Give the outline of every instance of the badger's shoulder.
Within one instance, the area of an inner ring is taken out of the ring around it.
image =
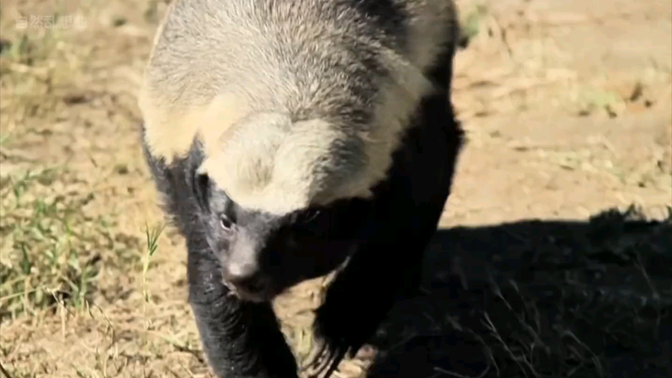
[[[207,160],[203,168],[217,183],[240,201],[252,207],[283,212],[317,201],[327,202],[340,197],[366,196],[371,185],[384,177],[400,135],[421,98],[434,88],[425,75],[443,50],[455,42],[455,8],[450,0],[291,0],[279,1],[257,0],[175,0],[159,28],[145,73],[138,101],[144,118],[146,142],[151,153],[168,161],[186,154],[195,139],[200,139]]]

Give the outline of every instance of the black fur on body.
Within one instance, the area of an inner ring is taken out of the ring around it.
[[[463,133],[453,113],[450,97],[454,45],[449,44],[425,76],[442,89],[422,99],[394,157],[386,179],[373,188],[373,197],[366,199],[339,200],[325,207],[311,209],[279,218],[245,210],[234,203],[220,203],[223,193],[199,176],[198,170],[205,158],[201,142],[194,140],[189,153],[168,163],[163,157],[153,156],[143,136],[143,149],[154,180],[163,196],[165,209],[187,240],[189,301],[193,309],[207,359],[217,378],[290,378],[298,376],[295,359],[282,334],[269,301],[247,301],[235,296],[225,282],[222,270],[222,258],[215,251],[228,246],[212,244],[226,242],[218,226],[217,212],[227,211],[241,227],[249,224],[254,234],[269,238],[266,242],[269,253],[262,258],[263,272],[274,280],[267,294],[269,300],[289,287],[303,280],[323,275],[349,260],[328,289],[325,301],[316,311],[315,335],[325,348],[318,355],[324,361],[314,361],[327,378],[346,355],[354,355],[372,334],[399,296],[412,295],[419,286],[424,251],[436,228],[450,191],[456,162],[463,142]],[[388,23],[380,26],[399,28],[404,16],[387,1],[363,1],[362,4],[375,4],[361,12],[389,13]],[[293,237],[291,245],[284,233]]]

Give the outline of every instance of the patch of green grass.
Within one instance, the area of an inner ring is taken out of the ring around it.
[[[37,373],[33,372],[28,372],[12,369],[8,367],[4,367],[0,362],[0,376],[2,376],[2,378],[33,378],[37,377]]]
[[[10,144],[12,141],[14,137],[12,134],[6,134],[2,133],[4,134],[0,134],[0,147],[6,146]]]
[[[624,106],[623,100],[619,94],[613,91],[592,88],[588,88],[581,92],[578,99],[579,105],[579,115],[586,116],[597,112],[604,111],[611,117],[615,117],[620,113],[621,113]]]
[[[158,250],[158,241],[160,236],[163,231],[165,224],[161,224],[151,230],[147,224],[145,232],[146,236],[147,248],[143,261],[142,279],[143,281],[143,294],[146,304],[150,300],[148,291],[146,283],[147,274],[150,267],[150,263],[151,259]]]
[[[68,40],[66,32],[55,28],[36,31],[29,28],[26,32],[13,30],[2,35],[6,45],[0,55],[0,110],[3,114],[3,134],[8,133],[7,125],[16,124],[24,124],[30,118],[52,119],[58,116],[57,108],[63,105],[62,92],[72,80],[71,72],[78,69],[83,61],[80,53],[75,55],[71,45],[63,42]]]
[[[483,4],[476,4],[467,11],[461,22],[460,35],[460,46],[465,47],[468,45],[469,41],[476,37],[480,30],[482,18],[487,14],[487,7]]]
[[[99,287],[97,280],[101,268],[140,271],[141,246],[137,237],[121,234],[115,227],[115,216],[102,209],[103,216],[83,210],[86,205],[97,198],[88,185],[73,179],[74,175],[62,168],[39,168],[34,165],[30,171],[15,171],[7,168],[11,163],[4,160],[0,183],[0,320],[26,313],[30,314],[63,305],[79,308],[91,301],[92,295]],[[3,47],[0,57],[0,147],[4,150],[19,144],[27,134],[52,127],[54,120],[63,116],[63,111],[68,105],[65,96],[72,91],[77,75],[72,76],[86,61],[87,50],[68,42],[70,29],[29,28],[25,30],[12,29],[2,33]],[[53,18],[58,21],[58,11]]]
[[[81,209],[94,198],[92,194],[77,195],[55,190],[50,187],[66,173],[61,169],[43,169],[4,178],[0,187],[0,209],[2,213],[0,220],[0,318],[17,316],[26,312],[31,313],[53,307],[59,303],[81,309],[96,288],[96,281],[103,252],[115,252],[118,245],[104,218],[87,216]]]

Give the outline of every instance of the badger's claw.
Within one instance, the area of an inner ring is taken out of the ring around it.
[[[317,378],[319,377],[326,378],[330,377],[337,368],[340,362],[345,357],[345,352],[340,347],[330,348],[322,346],[308,366],[312,370],[309,376],[311,378]]]
[[[344,358],[352,358],[364,342],[368,324],[364,316],[345,310],[349,307],[346,302],[337,297],[332,297],[332,301],[328,301],[321,307],[317,309],[313,331],[315,343],[306,368],[311,370],[309,378],[329,378]]]
[[[306,368],[311,370],[309,378],[329,378],[337,368],[340,363],[352,349],[347,340],[343,337],[333,337],[334,334],[325,331],[320,323],[316,320],[314,335],[316,343]]]

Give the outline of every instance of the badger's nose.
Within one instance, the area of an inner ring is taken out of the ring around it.
[[[242,264],[232,263],[225,267],[223,274],[226,281],[237,289],[244,291],[251,294],[255,294],[264,290],[264,285],[257,264]]]

